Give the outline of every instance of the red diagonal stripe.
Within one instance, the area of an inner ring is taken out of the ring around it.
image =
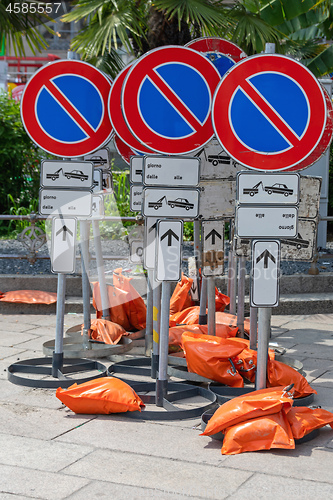
[[[200,122],[189,110],[179,98],[167,85],[161,77],[153,70],[148,74],[149,79],[153,82],[160,92],[176,109],[186,122],[196,131],[202,127],[202,125]]]
[[[242,83],[241,88],[245,93],[257,106],[261,111],[270,121],[274,125],[281,135],[285,137],[288,142],[293,146],[295,146],[299,143],[299,139],[297,136],[286,124],[271,106],[261,97],[253,86],[249,84],[246,80]]]
[[[90,137],[95,133],[94,129],[91,126],[80,114],[76,109],[64,96],[59,90],[53,82],[49,81],[45,84],[45,86],[52,96],[67,112],[76,124],[83,129],[86,134]]]

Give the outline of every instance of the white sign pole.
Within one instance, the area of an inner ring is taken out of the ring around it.
[[[159,345],[160,331],[161,309],[161,284],[154,281],[153,290],[153,343],[152,354],[151,373],[151,377],[155,379],[157,378],[157,375],[159,363]]]
[[[156,257],[157,262],[156,269],[156,277],[158,281],[162,281],[161,314],[159,344],[159,367],[158,378],[156,382],[156,406],[163,406],[163,401],[167,394],[167,388],[168,380],[167,375],[168,357],[169,335],[170,300],[171,294],[171,282],[179,281],[181,277],[181,250],[183,231],[183,222],[179,221],[166,219],[157,221],[157,234]]]
[[[239,329],[241,338],[244,338],[244,327],[245,305],[245,287],[246,265],[246,259],[240,256],[239,261],[238,289],[237,312],[237,326]]]
[[[153,344],[153,286],[154,272],[152,269],[148,269],[147,274],[148,274],[147,287],[147,298],[146,321],[145,344],[145,356],[150,357]]]
[[[107,289],[102,251],[101,240],[99,225],[99,221],[93,220],[92,222],[94,241],[96,255],[96,259],[98,275],[100,290],[102,309],[102,315],[103,319],[110,320],[109,303]]]
[[[81,257],[82,279],[82,286],[83,308],[84,321],[83,328],[83,343],[84,349],[91,349],[91,344],[89,341],[89,337],[88,333],[91,326],[90,303],[90,285],[88,273],[89,265],[89,231],[90,225],[89,221],[85,220],[80,220],[80,249]]]
[[[216,310],[215,297],[215,277],[211,276],[207,278],[207,285],[208,307],[208,335],[212,335],[215,336],[216,334],[216,327],[215,314]]]

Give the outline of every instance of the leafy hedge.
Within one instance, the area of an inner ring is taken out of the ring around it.
[[[45,157],[45,153],[36,146],[28,136],[25,131],[20,116],[20,105],[14,100],[8,97],[7,93],[0,93],[0,214],[9,214],[14,202],[16,206],[30,208],[32,200],[38,199],[38,194],[40,174],[40,165],[41,159]],[[8,224],[0,220],[0,234],[8,233]]]

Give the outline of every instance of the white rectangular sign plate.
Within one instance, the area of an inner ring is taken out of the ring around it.
[[[157,233],[156,256],[156,281],[168,281],[175,282],[181,280],[181,251],[183,231],[183,225],[182,221],[166,220],[159,220],[157,223]]]
[[[206,277],[213,276],[219,276],[223,275],[224,265],[224,222],[216,220],[211,221],[202,221],[202,243],[203,247],[202,268],[202,275]]]
[[[300,181],[300,196],[299,213],[299,217],[306,218],[317,218],[319,214],[320,197],[322,180],[321,178],[308,176],[301,176]]]
[[[311,261],[313,257],[314,248],[316,244],[317,224],[315,220],[298,218],[298,232],[296,238],[280,238],[281,248],[281,260],[300,261]],[[251,260],[251,240],[244,238],[236,238],[236,255],[240,257],[244,257]]]
[[[142,184],[143,174],[143,156],[131,156],[130,161],[130,182],[136,184]]]
[[[155,269],[155,260],[157,228],[157,217],[145,217],[145,235],[144,240],[145,238],[144,259],[144,267],[147,269]]]
[[[140,264],[143,262],[144,246],[144,241],[142,240],[132,240],[130,243],[130,262],[134,264]]]
[[[92,207],[92,193],[89,191],[77,191],[54,189],[55,190],[47,189],[40,189],[39,196],[39,213],[46,216],[50,215],[57,216],[55,215],[77,216],[88,217],[91,215]]]
[[[199,158],[193,157],[188,157],[184,156],[180,157],[175,156],[171,157],[155,156],[150,155],[144,157],[143,168],[143,182],[145,186],[156,186],[179,187],[195,187],[199,185],[200,166],[200,162]]]
[[[274,307],[278,306],[279,298],[279,281],[280,259],[280,242],[277,240],[254,240],[252,247],[252,268],[250,302],[251,307]]]
[[[52,189],[57,188],[82,189],[88,190],[92,188],[94,182],[93,177],[93,163],[84,161],[67,161],[45,160],[41,162],[41,182],[40,180],[41,187],[52,188]]]
[[[242,205],[236,208],[236,223],[235,227],[237,236],[241,238],[254,238],[269,237],[273,238],[288,237],[292,238],[297,236],[297,207],[271,207],[267,206],[255,207]]]
[[[130,186],[130,210],[134,212],[140,212],[142,208],[142,198],[143,188],[142,184],[140,185],[136,185],[134,184]]]
[[[102,169],[100,168],[95,168],[93,172],[93,177],[94,181],[93,186],[93,192],[95,193],[102,190],[103,188],[103,176]]]
[[[53,273],[71,274],[75,273],[75,256],[77,221],[75,218],[53,218],[52,223],[51,248],[51,269]]]
[[[100,218],[99,217],[104,215],[104,198],[102,194],[98,194],[100,195],[93,195],[92,200],[92,218],[96,217]]]
[[[235,180],[218,179],[220,180],[206,181],[200,181],[200,214],[203,219],[221,219],[221,217],[230,218],[234,218],[235,212],[236,182]]]
[[[196,157],[200,158],[201,162],[200,169],[200,179],[210,180],[217,179],[226,179],[235,178],[238,171],[244,170],[244,167],[235,163],[221,147],[217,139],[215,137],[201,149],[195,153]]]
[[[107,148],[102,148],[92,153],[84,156],[84,160],[92,162],[95,168],[100,167],[104,169],[109,169],[110,167],[110,150]]]
[[[142,211],[144,216],[151,217],[167,217],[184,219],[185,218],[196,218],[199,213],[199,189],[188,189],[150,188],[148,187],[143,189],[143,202]]]
[[[237,175],[237,199],[239,203],[261,205],[293,205],[298,203],[299,199],[299,174],[295,173],[277,174],[255,174],[247,172],[242,172]]]

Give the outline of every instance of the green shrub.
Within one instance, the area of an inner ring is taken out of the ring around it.
[[[5,93],[0,93],[0,214],[8,214],[16,210],[20,207],[27,209],[27,213],[30,213],[32,200],[38,199],[38,195],[40,175],[40,163],[43,158],[49,156],[35,145],[26,133],[21,120],[19,103],[12,99]],[[10,236],[13,226],[6,222],[0,220],[0,234]]]

